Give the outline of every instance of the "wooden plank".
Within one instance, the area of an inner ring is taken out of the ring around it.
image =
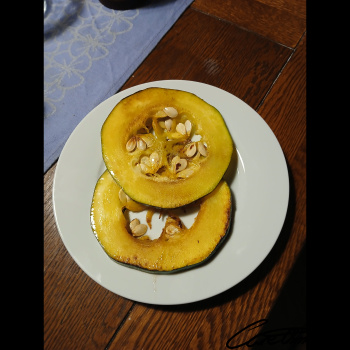
[[[157,47],[145,60],[123,87],[123,89],[150,81],[172,79],[183,79],[197,81],[217,86],[239,97],[253,108],[257,108],[262,98],[266,94],[290,55],[292,50],[272,42],[252,33],[241,29],[236,26],[194,10],[188,9],[160,42]]]
[[[70,256],[61,239],[56,226],[52,206],[52,185],[56,164],[44,175],[44,349],[97,349],[104,348],[109,341],[129,310],[133,303],[108,291],[95,282],[82,271]]]
[[[135,303],[111,293],[93,281],[78,267],[65,248],[58,233],[53,217],[51,191],[55,166],[48,171],[44,178],[44,342],[46,349],[113,349],[164,349],[185,348],[189,349],[224,348],[227,340],[245,326],[262,318],[267,317],[304,242],[306,233],[305,222],[305,163],[306,159],[305,112],[305,40],[301,41],[294,52],[254,33],[243,30],[228,22],[222,21],[190,8],[184,14],[122,88],[157,79],[185,79],[202,81],[222,88],[240,97],[258,111],[274,131],[285,153],[291,176],[291,188],[290,205],[284,227],[276,244],[264,262],[249,276],[239,284],[219,295],[197,303],[175,306],[153,306]],[[262,0],[259,2],[274,6],[286,7],[287,2],[276,0]],[[292,6],[284,10],[293,14],[297,9]],[[291,55],[290,59],[280,75],[282,68]]]
[[[194,349],[224,349],[228,340],[239,331],[250,324],[268,316],[298,255],[304,244],[306,236],[305,217],[305,202],[306,198],[305,181],[305,127],[305,82],[306,52],[305,41],[302,41],[260,107],[259,112],[279,138],[288,161],[291,177],[291,191],[288,211],[284,226],[274,247],[262,264],[240,283],[221,294],[200,302],[176,306],[150,306],[136,303],[123,326],[111,343],[109,349],[128,349],[132,348],[155,349],[171,349],[175,348]],[[247,340],[247,335],[242,333],[235,338],[231,346]],[[259,333],[259,327],[249,333],[250,338]]]
[[[196,0],[190,7],[234,23],[241,27],[254,32],[288,47],[295,48],[298,42],[306,29],[306,0],[289,1],[283,0],[220,0],[216,1],[206,0]]]
[[[305,37],[300,43],[298,47],[266,98],[263,103],[259,106],[258,112],[272,128],[276,136],[289,157],[293,158],[299,147],[299,143],[303,141],[306,133],[306,41]],[[270,100],[278,102],[274,104]],[[288,99],[283,98],[288,95]]]
[[[275,134],[284,152],[294,183],[292,184],[297,202],[295,218],[300,224],[305,225],[306,221],[306,35],[301,41],[293,55],[271,90],[267,97],[259,108],[258,112],[270,126],[272,130]]]

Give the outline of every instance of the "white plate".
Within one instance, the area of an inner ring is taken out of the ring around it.
[[[83,119],[70,136],[61,153],[56,169],[53,186],[53,200],[56,223],[62,239],[69,253],[86,274],[102,286],[115,293],[129,299],[141,302],[161,305],[182,304],[201,300],[218,294],[237,284],[251,273],[266,257],[276,242],[285,219],[288,204],[289,190],[289,181],[286,163],[282,150],[274,134],[262,118],[248,105],[233,95],[216,87],[197,82],[180,80],[166,80],[147,83],[132,87],[116,94],[100,104]],[[223,116],[233,138],[238,156],[238,162],[233,179],[230,184],[236,205],[231,232],[223,246],[209,263],[180,273],[164,275],[156,275],[122,266],[108,257],[97,241],[90,227],[90,207],[95,184],[105,168],[101,152],[100,132],[102,124],[112,109],[123,98],[147,87],[160,87],[177,89],[192,92],[217,108]]]

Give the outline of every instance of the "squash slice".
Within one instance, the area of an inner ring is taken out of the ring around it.
[[[101,138],[103,159],[108,170],[114,179],[129,197],[140,203],[161,208],[176,208],[192,202],[204,196],[212,191],[220,181],[229,165],[233,152],[233,142],[223,118],[218,110],[192,93],[176,90],[160,88],[148,88],[125,98],[117,104],[106,119],[101,130]]]
[[[120,188],[106,169],[96,184],[91,207],[91,226],[95,236],[106,253],[117,262],[129,267],[140,269],[147,272],[166,273],[181,271],[196,266],[204,262],[215,253],[228,234],[232,215],[232,202],[230,189],[224,180],[220,182],[214,191],[199,200],[199,211],[192,226],[188,228],[182,226],[173,218],[168,221],[159,237],[152,240],[145,237],[133,237],[130,231],[129,223],[124,214],[125,206],[119,197]],[[178,230],[172,230],[168,229],[171,225]]]

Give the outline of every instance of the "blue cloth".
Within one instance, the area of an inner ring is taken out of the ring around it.
[[[97,0],[47,0],[47,6],[44,18],[44,172],[57,160],[64,145],[71,133],[81,120],[95,107],[109,97],[116,93],[176,21],[193,0],[164,0],[150,1],[147,6],[135,9],[122,11],[112,10],[104,6]]]

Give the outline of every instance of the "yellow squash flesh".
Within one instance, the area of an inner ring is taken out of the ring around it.
[[[226,182],[221,181],[211,193],[199,200],[200,208],[197,216],[191,228],[185,228],[178,233],[169,236],[164,229],[159,238],[153,240],[136,238],[132,236],[128,229],[128,223],[123,213],[124,208],[118,196],[120,188],[106,170],[96,184],[91,207],[91,226],[95,236],[107,254],[113,259],[130,267],[134,267],[150,272],[166,273],[180,271],[187,268],[196,266],[205,261],[213,254],[228,234],[231,219],[232,207],[231,192]]]
[[[103,124],[101,131],[101,139],[103,159],[108,170],[112,176],[128,196],[137,202],[161,208],[173,208],[183,206],[196,200],[211,192],[218,184],[229,165],[233,151],[233,141],[222,117],[218,110],[192,93],[177,90],[158,88],[148,88],[125,98],[116,105]],[[196,156],[187,158],[192,174],[178,178],[170,172],[171,160],[174,156],[184,157],[185,146],[188,146],[193,135],[201,135],[201,140],[207,147],[207,156],[202,156],[197,152]],[[155,151],[159,156],[162,165],[156,174],[145,174],[140,169],[140,164],[144,155],[149,156]],[[151,139],[150,146],[145,150],[136,149],[130,153],[126,148],[127,142],[133,137],[139,136],[148,131]],[[168,132],[160,126],[159,121],[166,119],[163,111],[165,107],[174,107],[178,112],[178,116],[173,119],[174,125],[172,130]],[[174,124],[183,123],[188,120],[192,123],[191,134],[183,137],[176,132]]]

